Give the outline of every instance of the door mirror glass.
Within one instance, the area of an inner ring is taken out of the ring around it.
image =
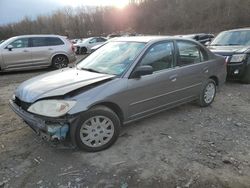
[[[6,48],[10,51],[14,48],[13,47],[12,45],[8,45]]]
[[[141,76],[153,74],[153,67],[149,65],[144,65],[137,67],[133,73],[131,77],[134,78],[140,78]]]

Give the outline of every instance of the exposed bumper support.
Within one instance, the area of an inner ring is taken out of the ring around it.
[[[20,117],[39,135],[48,140],[55,140],[53,139],[63,140],[65,139],[69,130],[69,124],[66,120],[58,119],[53,119],[53,123],[52,121],[48,121],[40,117],[38,117],[32,114],[27,112],[14,103],[12,100],[9,100],[9,104],[12,110]]]

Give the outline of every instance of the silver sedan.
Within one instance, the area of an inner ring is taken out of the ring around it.
[[[107,43],[79,63],[75,68],[67,68],[39,76],[31,79],[23,83],[18,87],[10,101],[11,108],[37,133],[45,138],[62,140],[70,136],[73,143],[80,148],[89,151],[99,151],[107,148],[113,144],[117,139],[119,135],[121,125],[126,124],[176,106],[192,101],[196,101],[202,107],[208,106],[214,101],[217,87],[222,85],[225,81],[226,75],[226,66],[224,58],[215,55],[198,43],[192,40],[174,37],[131,37],[127,38],[118,38]]]

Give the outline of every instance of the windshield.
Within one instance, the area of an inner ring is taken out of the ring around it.
[[[108,74],[117,75],[121,75],[133,62],[145,46],[145,43],[135,42],[109,42],[96,51],[90,55],[77,65],[77,68],[80,69],[103,73]]]
[[[81,39],[77,41],[77,45],[79,43],[85,43],[83,42],[87,41],[87,39]]]
[[[242,31],[228,31],[220,33],[213,41],[211,44],[211,46],[223,46],[238,45],[243,46],[250,45],[250,30],[244,30]]]

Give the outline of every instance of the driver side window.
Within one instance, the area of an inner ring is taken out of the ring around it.
[[[22,39],[18,39],[9,44],[10,45],[12,45],[14,49],[15,48],[24,48],[28,47],[28,38],[20,38]]]
[[[147,52],[145,56],[143,58],[140,63],[140,65],[149,65],[153,67],[153,71],[156,72],[161,70],[168,69],[173,67],[174,56],[173,55],[174,47],[173,42],[162,42],[164,43],[159,43],[152,46],[150,48]]]
[[[98,39],[94,38],[92,39],[91,39],[89,43],[92,44],[97,42],[97,40]]]

